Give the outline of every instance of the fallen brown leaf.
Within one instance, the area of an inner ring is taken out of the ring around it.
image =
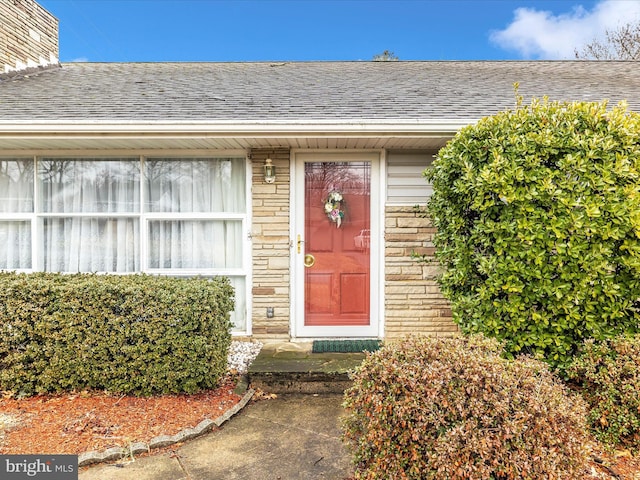
[[[217,418],[240,401],[241,397],[234,393],[235,384],[231,377],[217,389],[191,395],[164,395],[145,398],[89,392],[63,395],[43,395],[19,399],[6,397],[0,400],[0,418],[12,420],[0,423],[0,454],[78,454],[88,451],[101,451],[114,446],[126,447],[135,442],[146,442],[159,435],[173,435],[186,428],[194,427],[204,420]]]

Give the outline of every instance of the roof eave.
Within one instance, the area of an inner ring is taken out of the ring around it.
[[[334,136],[357,137],[386,136],[390,135],[399,136],[453,134],[463,127],[476,122],[472,119],[456,120],[415,121],[400,120],[379,121],[363,120],[338,122],[321,120],[304,122],[283,120],[226,122],[222,121],[169,121],[76,121],[72,120],[40,121],[22,121],[0,122],[0,136],[39,137],[47,136],[62,137],[90,137],[94,135],[124,137],[203,137],[220,136],[240,138],[247,137]]]

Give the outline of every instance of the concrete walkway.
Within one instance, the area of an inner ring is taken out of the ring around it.
[[[304,479],[343,480],[350,477],[352,473],[350,458],[340,438],[340,417],[344,412],[341,406],[343,398],[342,394],[285,394],[273,399],[264,399],[248,405],[218,430],[188,442],[178,448],[175,455],[165,453],[138,459],[129,463],[97,465],[81,468],[79,480],[255,480],[289,480]]]

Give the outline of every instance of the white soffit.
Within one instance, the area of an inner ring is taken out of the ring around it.
[[[0,149],[6,150],[73,149],[107,149],[120,148],[143,149],[190,148],[209,148],[214,149],[275,147],[308,148],[436,148],[443,145],[461,128],[474,121],[445,121],[415,122],[393,121],[384,122],[363,120],[358,122],[290,122],[286,121],[225,123],[221,122],[192,122],[172,123],[166,122],[144,123],[126,122],[118,123],[78,122],[68,121],[52,123],[46,122],[0,122]]]

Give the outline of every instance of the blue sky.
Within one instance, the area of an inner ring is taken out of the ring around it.
[[[58,18],[60,23],[60,58],[61,62],[80,61],[103,62],[138,61],[241,61],[368,60],[385,50],[393,51],[401,60],[476,60],[573,58],[575,49],[622,23],[640,19],[640,0],[550,1],[472,0],[128,0],[39,0],[40,4]]]

